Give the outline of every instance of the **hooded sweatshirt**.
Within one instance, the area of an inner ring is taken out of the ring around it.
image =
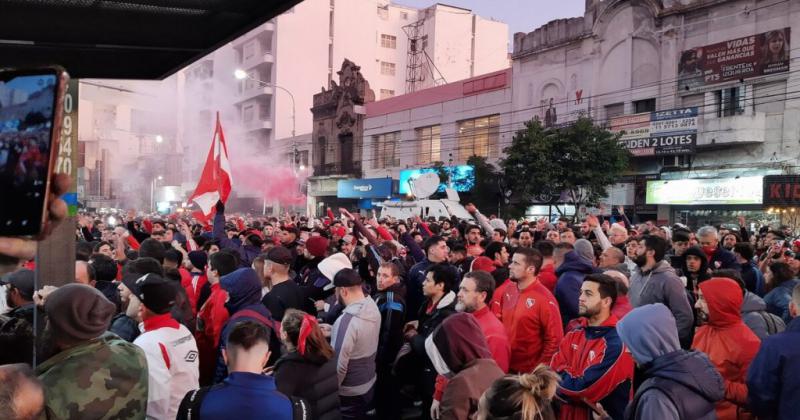
[[[443,393],[440,409],[441,420],[452,420],[469,418],[477,411],[479,399],[495,380],[503,376],[503,372],[492,358],[488,345],[480,327],[474,317],[466,313],[458,313],[447,318],[425,341],[425,349],[437,372],[450,379]]]
[[[737,419],[737,405],[744,407],[747,397],[747,386],[745,382],[747,370],[760,345],[760,339],[743,323],[740,311],[743,299],[741,289],[735,281],[725,278],[712,278],[699,286],[708,307],[708,322],[697,330],[692,347],[707,354],[723,378],[725,385],[725,399],[717,403],[717,414],[720,419]],[[740,416],[738,418],[751,418]]]
[[[558,277],[554,295],[558,302],[563,326],[566,326],[569,321],[579,317],[578,301],[580,296],[580,290],[585,276],[598,271],[589,260],[583,257],[578,253],[573,250],[564,255],[564,262],[557,268],[555,272]]]
[[[644,420],[648,419],[671,420],[687,419],[700,420],[716,419],[715,403],[724,397],[724,386],[722,378],[706,355],[700,352],[681,350],[674,317],[668,308],[662,304],[649,304],[635,309],[627,316],[617,323],[617,332],[624,343],[643,372],[641,385],[635,391],[634,399],[626,411],[625,418],[631,420]]]
[[[271,354],[268,364],[272,365],[280,356],[281,345],[277,333],[278,323],[273,320],[269,311],[261,302],[261,282],[255,271],[251,268],[241,268],[220,278],[220,287],[228,293],[228,300],[224,305],[231,315],[222,330],[220,337],[217,365],[213,383],[220,383],[227,375],[227,367],[222,356],[221,350],[226,348],[227,340],[230,331],[239,323],[246,321],[253,321],[261,324],[267,328],[270,336],[269,346]]]
[[[744,322],[761,341],[770,335],[770,330],[774,333],[785,331],[785,324],[781,318],[766,311],[766,304],[762,298],[748,290],[745,294],[741,309],[742,318]]]
[[[696,294],[697,286],[711,277],[709,273],[709,266],[706,254],[704,252],[702,248],[694,246],[696,247],[689,247],[685,252],[682,257],[681,275],[686,277],[686,288],[694,297]],[[700,259],[701,263],[699,271],[695,274],[690,273],[686,261],[686,256],[694,256]]]
[[[638,267],[631,276],[628,296],[631,304],[634,308],[653,303],[661,303],[667,306],[676,321],[681,344],[685,348],[689,348],[693,336],[694,320],[694,315],[683,284],[667,261],[661,260],[652,270],[644,272]]]
[[[381,322],[381,316],[377,306],[371,297],[367,296],[346,306],[342,314],[333,325],[331,339],[337,358],[337,373],[339,385],[339,395],[348,397],[359,396],[367,394],[373,386],[376,380],[376,367],[375,363],[379,338]]]

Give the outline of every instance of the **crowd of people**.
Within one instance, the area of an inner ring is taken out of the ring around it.
[[[329,209],[323,218],[227,216],[220,201],[208,226],[179,214],[157,219],[129,213],[122,224],[94,215],[80,215],[77,231],[75,280],[64,286],[37,288],[25,260],[0,280],[5,285],[0,330],[0,402],[5,418],[92,419],[295,419],[565,419],[794,419],[800,408],[800,286],[800,240],[793,241],[788,227],[750,229],[742,217],[739,228],[704,226],[694,231],[683,225],[632,224],[620,209],[621,217],[522,221],[484,215],[473,205],[465,206],[473,219],[400,220]]]

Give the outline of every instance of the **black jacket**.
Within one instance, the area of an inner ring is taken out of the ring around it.
[[[406,315],[405,295],[406,293],[405,287],[402,283],[397,283],[386,290],[378,293],[375,297],[375,302],[378,307],[381,314],[381,326],[376,361],[378,366],[387,366],[392,364],[403,343],[403,331]]]
[[[301,287],[291,279],[273,286],[271,290],[262,298],[262,304],[267,307],[275,320],[281,321],[287,309],[295,309],[304,311],[310,314],[316,314],[316,310],[310,300],[306,298],[304,293]]]
[[[308,401],[311,407],[311,414],[310,418],[318,420],[337,420],[341,418],[340,408],[336,356],[328,360],[314,360],[301,356],[296,350],[281,357],[275,364],[274,373],[277,389],[282,393],[288,396],[300,397]]]

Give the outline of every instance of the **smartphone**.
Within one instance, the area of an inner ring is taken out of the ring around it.
[[[58,151],[63,111],[63,99],[68,76],[62,67],[46,67],[26,70],[8,69],[0,70],[0,192],[4,205],[0,207],[0,236],[37,236],[42,230],[47,217],[48,195],[56,156]]]

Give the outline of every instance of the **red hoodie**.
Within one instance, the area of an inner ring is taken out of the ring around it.
[[[760,346],[760,340],[742,320],[740,309],[743,302],[743,295],[740,287],[735,281],[725,278],[714,278],[700,283],[699,288],[708,306],[708,323],[698,328],[694,337],[692,348],[706,353],[723,378],[725,385],[725,399],[716,404],[717,417],[721,419],[742,419],[753,418],[750,416],[742,416],[741,412],[746,404],[748,392],[746,381],[747,371]],[[737,408],[740,413],[737,418]]]
[[[227,293],[218,282],[211,285],[211,293],[208,299],[199,312],[198,319],[198,326],[195,332],[195,335],[200,356],[200,384],[209,384],[213,378],[217,360],[217,350],[219,343],[222,330],[228,320],[230,315],[225,307],[225,303],[227,299]]]

